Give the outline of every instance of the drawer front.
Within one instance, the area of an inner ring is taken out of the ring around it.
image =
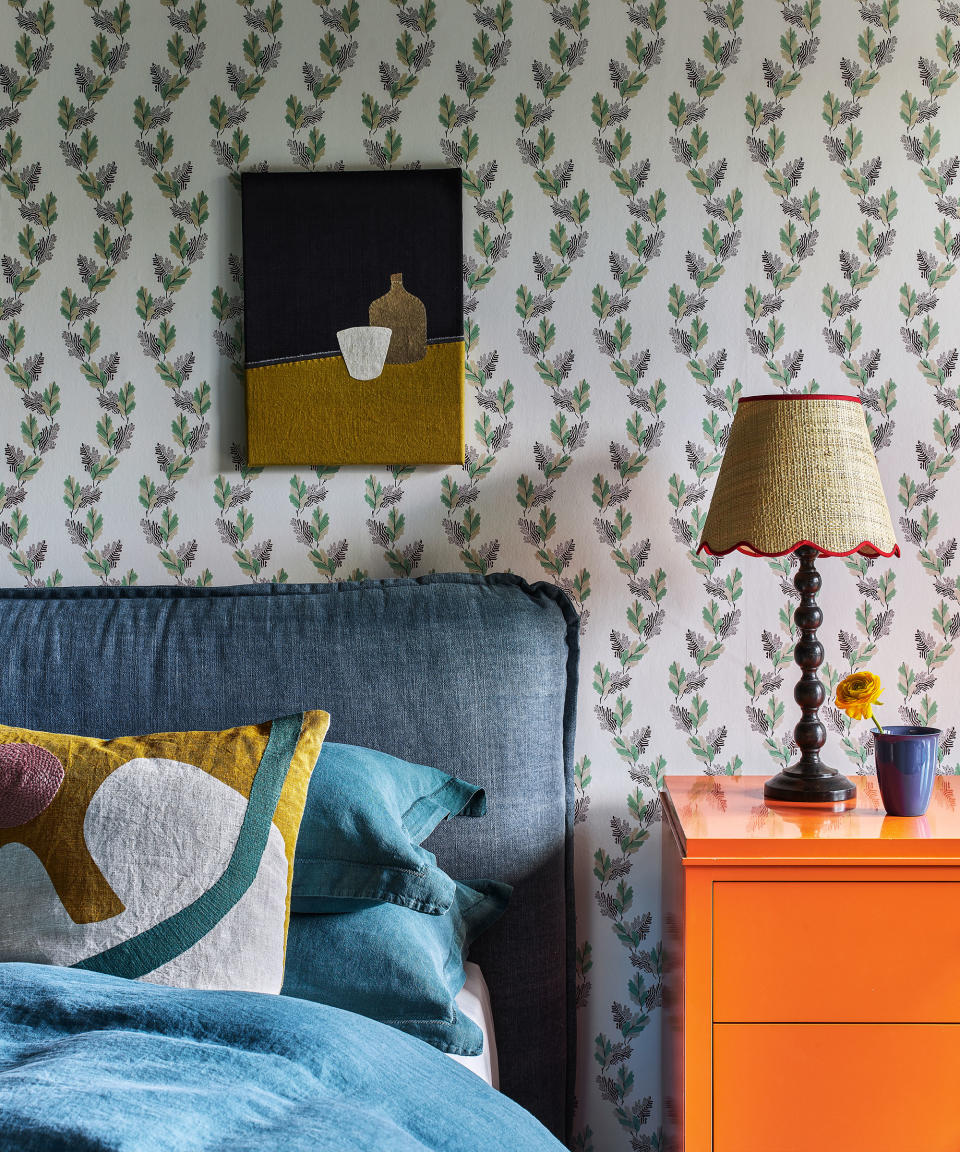
[[[730,882],[714,884],[714,1020],[720,1022],[917,1022],[960,1023],[960,981],[956,977],[956,959],[960,954],[960,882],[806,882]]]
[[[714,1030],[714,1152],[956,1152],[960,1147],[960,1110],[956,1102],[956,1068],[960,1050],[960,1025],[715,1025]]]

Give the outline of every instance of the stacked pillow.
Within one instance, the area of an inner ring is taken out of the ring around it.
[[[452,1054],[478,1055],[484,1042],[479,1027],[458,1010],[455,1000],[465,981],[463,962],[471,943],[502,915],[510,895],[510,886],[489,880],[455,883],[421,844],[447,816],[480,816],[487,810],[483,790],[433,768],[407,762],[371,749],[326,743],[313,773],[296,851],[284,994],[331,1004],[392,1024]]]
[[[487,808],[483,790],[437,770],[366,749],[324,742],[329,716],[313,711],[217,732],[180,732],[104,740],[0,726],[0,959],[62,964],[178,986],[280,992],[328,1003],[385,1021],[452,1053],[475,1056],[483,1047],[479,1028],[457,1010],[455,999],[464,982],[463,960],[472,941],[503,913],[511,889],[494,881],[454,882],[421,843],[448,816],[481,816]]]
[[[293,880],[293,913],[341,913],[356,907],[386,902],[432,915],[446,913],[454,899],[455,885],[420,844],[449,816],[481,816],[487,811],[484,790],[430,767],[410,763],[371,749],[328,742],[323,749],[312,775],[297,844]]]

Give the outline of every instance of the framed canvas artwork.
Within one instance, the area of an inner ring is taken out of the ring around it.
[[[459,169],[418,169],[394,172],[248,173],[242,176],[243,247],[248,453],[250,465],[449,464],[464,462],[464,373],[461,176]]]

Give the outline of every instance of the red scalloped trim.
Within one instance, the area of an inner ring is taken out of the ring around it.
[[[861,404],[862,402],[859,397],[847,395],[813,393],[793,394],[778,393],[774,394],[765,394],[743,397],[737,403],[741,404],[761,400],[815,400],[819,399],[834,400],[841,400]]]
[[[885,552],[876,547],[871,541],[863,541],[855,547],[845,552],[835,552],[827,550],[806,540],[802,540],[789,548],[779,552],[764,552],[757,549],[747,541],[742,541],[721,551],[715,552],[705,543],[701,543],[696,550],[697,554],[706,551],[709,555],[717,557],[725,556],[736,550],[747,548],[752,549],[750,554],[767,558],[779,558],[792,553],[802,546],[815,547],[822,556],[845,557],[858,553],[865,544],[869,544],[873,548],[876,555],[888,558],[901,555],[899,547],[896,543],[891,551]]]

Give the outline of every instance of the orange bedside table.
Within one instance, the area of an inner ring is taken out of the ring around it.
[[[835,813],[765,805],[762,777],[675,777],[665,780],[663,846],[665,1108],[671,1152],[960,1152],[960,1100],[956,1085],[960,1048],[960,779],[939,777],[925,818],[890,818],[882,809],[875,778],[859,778],[856,809]]]

